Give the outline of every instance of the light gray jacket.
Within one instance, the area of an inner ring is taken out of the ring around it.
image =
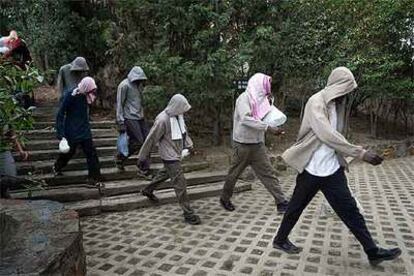
[[[141,67],[134,66],[129,73],[127,78],[122,81],[119,85],[117,91],[117,95],[116,118],[118,124],[123,124],[125,119],[135,120],[139,120],[144,118],[144,112],[142,104],[142,98],[143,86],[138,87],[134,81],[141,80],[148,80],[144,72]]]
[[[268,125],[260,120],[256,120],[251,113],[251,109],[248,94],[247,92],[243,92],[238,98],[236,102],[233,121],[233,140],[239,143],[250,144],[264,143],[265,139],[265,133],[268,127]]]
[[[193,148],[193,143],[187,132],[183,140],[172,140],[171,127],[170,118],[187,112],[191,107],[186,98],[180,94],[176,94],[171,99],[166,108],[157,116],[153,125],[143,145],[140,150],[138,157],[141,160],[148,159],[152,148],[158,143],[160,156],[162,160],[169,161],[177,161],[181,160],[181,153],[184,148]]]
[[[328,79],[327,86],[322,90],[311,97],[308,101],[305,107],[304,114],[296,143],[284,152],[282,157],[286,163],[295,169],[300,173],[302,173],[315,152],[323,143],[335,150],[341,166],[347,168],[348,165],[344,157],[348,156],[360,158],[362,159],[366,151],[360,146],[351,144],[343,135],[347,127],[346,122],[345,101],[336,104],[337,118],[337,129],[333,128],[331,124],[327,107],[328,103],[340,97],[347,95],[357,88],[357,84],[351,71],[345,67],[338,67],[332,71]]]

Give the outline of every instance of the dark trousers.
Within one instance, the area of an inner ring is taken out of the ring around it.
[[[320,177],[314,176],[305,171],[297,176],[297,182],[291,199],[274,241],[283,241],[287,239],[289,234],[297,222],[303,211],[318,191],[321,190],[328,202],[339,217],[345,224],[361,244],[366,252],[370,249],[376,248],[376,245],[371,236],[367,228],[365,221],[358,208],[356,202],[351,193],[347,184],[347,179],[343,167],[329,177]]]
[[[10,198],[10,196],[9,192],[10,186],[12,186],[14,182],[14,179],[10,178],[10,177],[3,175],[0,174],[0,198]]]
[[[148,134],[148,128],[146,123],[144,119],[138,120],[133,120],[125,119],[125,122],[126,132],[129,138],[129,142],[128,147],[129,154],[127,157],[122,155],[123,154],[118,153],[117,158],[118,162],[123,163],[128,157],[138,152],[145,141],[146,138]],[[149,169],[149,163],[147,166],[148,166]]]
[[[95,147],[94,147],[92,139],[87,139],[78,142],[72,143],[69,141],[70,150],[67,154],[60,153],[59,156],[54,165],[56,171],[61,171],[67,164],[76,152],[77,148],[81,147],[83,151],[86,156],[87,161],[88,173],[89,178],[96,181],[100,181],[101,179],[100,166],[99,161]]]
[[[145,189],[152,192],[161,184],[167,180],[171,178],[171,183],[175,191],[178,202],[184,213],[184,216],[191,216],[194,214],[194,210],[191,208],[190,203],[187,192],[187,184],[182,167],[180,161],[164,161],[164,169],[160,170],[151,182]]]

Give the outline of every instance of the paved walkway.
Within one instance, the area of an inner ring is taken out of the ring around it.
[[[282,217],[276,214],[273,200],[260,184],[254,186],[252,191],[236,195],[234,200],[237,210],[231,213],[224,211],[219,205],[216,197],[194,201],[193,205],[204,222],[199,226],[184,225],[181,220],[181,213],[178,206],[174,204],[126,212],[114,213],[83,219],[84,245],[87,255],[88,269],[89,275],[342,275],[414,275],[414,158],[405,158],[386,162],[381,166],[375,168],[369,165],[359,164],[353,166],[349,175],[350,185],[357,196],[363,207],[366,220],[374,237],[381,245],[389,247],[398,246],[402,248],[403,254],[399,259],[376,268],[371,268],[359,244],[341,222],[334,216],[323,217],[321,210],[322,195],[318,194],[304,213],[290,238],[299,245],[304,247],[304,251],[299,255],[287,255],[272,248],[271,243]],[[294,177],[282,178],[285,189],[291,194]]]

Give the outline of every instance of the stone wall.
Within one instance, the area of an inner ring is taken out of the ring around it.
[[[82,243],[82,234],[78,214],[72,210],[66,210],[61,203],[46,200],[30,201],[0,199],[0,275],[71,275],[81,276],[86,275],[86,258]]]

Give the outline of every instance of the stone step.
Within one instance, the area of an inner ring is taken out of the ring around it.
[[[64,203],[66,208],[76,210],[80,216],[86,216],[97,215],[104,212],[112,212],[125,211],[154,206],[155,205],[139,193],[107,197],[104,197],[100,199],[94,199],[75,202]],[[218,182],[214,183],[211,183],[193,186],[188,187],[188,193],[190,200],[200,199],[206,197],[217,196],[221,193],[223,186],[223,182]],[[158,191],[155,192],[160,201],[157,205],[162,204],[174,203],[176,200],[175,192],[171,189],[164,190]],[[239,182],[235,187],[234,192],[241,192],[251,190],[251,183]],[[181,211],[176,215],[181,217]],[[218,199],[216,204],[219,204]]]
[[[89,185],[81,184],[71,184],[73,185],[57,186],[50,186],[43,190],[32,190],[29,198],[29,190],[16,190],[11,193],[12,197],[16,199],[47,199],[62,202],[68,202],[85,200],[90,199],[99,199],[101,196],[97,188]],[[125,180],[106,182],[105,184],[105,188],[102,195],[107,197],[135,193],[139,193],[150,181],[139,179],[129,180]],[[217,171],[211,172],[186,172],[187,186],[203,185],[203,184],[221,181],[225,178],[225,172]],[[170,181],[169,180],[159,185],[158,190],[160,190],[172,188]]]
[[[40,174],[51,173],[53,164],[54,164],[55,160],[43,160],[39,161],[32,161],[18,162],[16,163],[18,176],[19,175]],[[67,165],[62,171],[85,170],[87,169],[86,158],[75,158],[70,160],[70,161]],[[107,168],[115,166],[114,156],[104,156],[99,158],[101,168]],[[135,165],[137,162],[137,154],[129,158],[125,161],[124,165]],[[153,161],[159,161],[159,158],[155,152]]]
[[[45,150],[36,150],[30,151],[29,162],[29,163],[35,161],[53,160],[57,158],[59,154],[59,150],[56,148],[57,149]],[[99,157],[110,156],[114,158],[117,152],[117,150],[115,146],[108,146],[106,147],[100,147],[96,148]],[[73,158],[79,158],[84,157],[84,154],[81,148],[78,148],[78,149]],[[21,156],[15,152],[14,157],[16,161],[17,162],[21,162],[22,160]],[[156,157],[153,157],[155,161],[153,162],[156,162],[160,159]]]
[[[55,177],[52,173],[34,175],[27,179],[21,178],[15,182],[18,185],[23,185],[30,184],[30,179],[34,181],[41,182],[45,183],[50,186],[56,186],[72,184],[87,183],[88,177],[88,170],[79,170],[77,171],[72,171],[64,172],[62,176]],[[102,168],[101,171],[103,181],[111,181],[132,179],[137,178],[137,171],[136,166],[126,166],[125,171],[121,172],[116,168],[113,167],[109,168]],[[187,162],[183,163],[184,171],[191,171],[205,169],[208,167],[208,163],[204,161],[196,162]],[[152,170],[156,171],[164,167],[162,163],[155,163],[150,166]]]
[[[90,124],[92,128],[97,129],[105,129],[116,128],[115,121],[109,120],[105,120],[107,121],[91,121]],[[37,120],[33,125],[34,128],[37,129],[51,129],[55,127],[55,122],[54,120],[50,121],[39,121]]]
[[[43,140],[48,139],[53,140],[57,140],[56,135],[56,131],[53,129],[42,129],[40,130],[31,130],[27,131],[24,135],[29,141],[32,140]],[[92,129],[92,137],[95,138],[114,137],[118,137],[118,132],[114,129]]]
[[[51,139],[47,139],[43,140],[31,140],[26,142],[25,144],[25,148],[29,151],[34,150],[38,151],[43,150],[57,149],[59,147],[59,143],[60,141],[56,139],[50,140]],[[108,138],[97,138],[93,139],[93,144],[94,142],[95,147],[102,147],[115,146],[117,142],[117,137],[112,137]]]

